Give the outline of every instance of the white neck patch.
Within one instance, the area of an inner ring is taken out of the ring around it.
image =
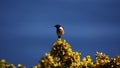
[[[59,27],[59,29],[63,30],[63,27]]]

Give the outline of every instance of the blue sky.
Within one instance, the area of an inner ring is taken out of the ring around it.
[[[64,27],[65,31],[65,35],[63,37],[71,46],[73,50],[73,51],[77,51],[81,52],[82,56],[81,57],[88,55],[92,56],[93,60],[94,59],[94,55],[96,51],[100,51],[105,53],[112,57],[120,54],[120,1],[118,0],[45,0],[47,1],[39,0],[1,0],[0,3],[0,59],[4,58],[5,59],[9,62],[15,64],[16,64],[20,63],[29,67],[38,64],[39,59],[47,52],[49,52],[51,48],[53,43],[57,40],[57,34],[56,36],[54,25],[59,23],[60,24]]]

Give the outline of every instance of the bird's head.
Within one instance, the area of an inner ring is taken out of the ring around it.
[[[62,26],[60,24],[56,24],[54,27],[58,28]]]

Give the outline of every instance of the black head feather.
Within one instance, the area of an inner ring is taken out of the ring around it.
[[[62,26],[60,24],[56,24],[55,27],[58,28]]]

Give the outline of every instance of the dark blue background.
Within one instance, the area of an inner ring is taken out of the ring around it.
[[[51,48],[53,43],[57,40],[57,36],[55,32],[55,28],[53,26],[58,23],[62,25],[64,25],[63,26],[65,30],[65,34],[62,38],[67,40],[67,41],[71,46],[73,50],[74,51],[78,51],[82,54],[81,58],[85,56],[90,55],[94,60],[94,55],[96,51],[100,51],[105,53],[109,55],[111,57],[113,57],[120,54],[120,1],[118,0],[45,0],[16,0],[0,0],[0,59],[6,59],[7,61],[16,65],[20,63],[27,66],[28,67],[38,64],[39,59],[46,53],[50,51]]]

